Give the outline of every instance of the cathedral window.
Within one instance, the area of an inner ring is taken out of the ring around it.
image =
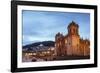
[[[70,46],[70,43],[69,44]]]

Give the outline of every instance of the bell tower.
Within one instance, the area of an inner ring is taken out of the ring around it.
[[[76,24],[73,20],[69,25],[67,29],[68,29],[68,35],[79,35],[79,34],[78,31],[79,33],[78,28],[79,28],[78,24]]]
[[[78,24],[77,24],[73,21],[68,25],[67,30],[68,28],[68,36],[67,41],[68,39],[67,44],[68,42],[67,47],[67,54],[72,55],[77,55],[78,53],[79,46],[80,40],[79,42],[80,38],[79,33],[78,27],[79,28]]]

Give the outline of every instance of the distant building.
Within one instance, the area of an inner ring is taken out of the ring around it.
[[[31,47],[31,49],[27,49],[26,47],[27,50],[25,50],[25,47],[22,51],[23,51],[22,56],[22,62],[26,62],[39,61],[43,61],[41,60],[46,61],[48,60],[49,61],[54,59],[52,58],[54,58],[56,54],[55,53],[55,47],[52,47],[48,46],[50,47],[44,46],[41,44],[39,46],[35,47]],[[34,59],[34,60],[33,61],[33,59]],[[36,59],[36,60],[35,61],[35,59]]]
[[[68,25],[67,30],[68,28],[68,34],[67,34],[64,36],[63,34],[59,33],[56,34],[55,39],[55,47],[57,56],[64,56],[68,55],[83,56],[89,56],[90,54],[90,41],[87,39],[85,39],[85,40],[80,37],[79,32],[79,25],[77,24],[73,21]]]

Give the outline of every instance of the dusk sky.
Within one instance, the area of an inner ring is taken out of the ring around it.
[[[23,45],[24,45],[36,42],[43,41],[53,40],[54,42],[55,38],[55,35],[59,32],[60,32],[64,35],[66,35],[68,33],[67,26],[68,26],[70,22],[74,21],[75,22],[79,25],[79,31],[80,37],[84,38],[84,39],[88,38],[86,39],[90,39],[90,14],[88,13],[83,13],[67,12],[58,12],[42,11],[35,11],[23,10],[22,12],[22,16],[23,20],[22,18],[23,28]]]

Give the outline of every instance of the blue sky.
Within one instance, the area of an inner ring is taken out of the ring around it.
[[[23,10],[22,12],[22,16],[23,32],[23,45],[24,45],[40,41],[44,41],[53,40],[54,42],[56,33],[60,32],[65,35],[66,35],[68,30],[67,29],[68,24],[73,21],[77,23],[79,26],[79,32],[80,36],[84,38],[84,39],[88,38],[86,39],[90,39],[90,14],[88,13],[83,13],[67,12],[58,12],[42,11],[35,11]]]

